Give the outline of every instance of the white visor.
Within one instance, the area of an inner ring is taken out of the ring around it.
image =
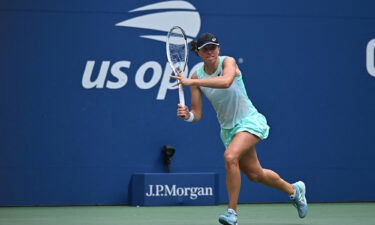
[[[199,50],[206,46],[206,45],[213,44],[219,46],[219,43],[211,42],[206,42],[208,43],[204,43],[202,46],[198,47],[198,51]]]

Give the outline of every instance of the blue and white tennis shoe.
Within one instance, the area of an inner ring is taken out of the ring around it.
[[[305,196],[306,192],[306,188],[305,184],[301,181],[299,181],[291,185],[295,188],[295,193],[294,195],[290,197],[293,204],[296,207],[300,218],[304,218],[307,215],[308,209],[307,201]]]
[[[229,208],[225,214],[220,216],[219,218],[219,222],[224,225],[238,225],[237,220],[237,214],[234,210]]]

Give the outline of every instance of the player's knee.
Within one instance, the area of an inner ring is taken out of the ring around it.
[[[224,154],[224,158],[225,164],[227,168],[233,166],[238,166],[238,157],[237,155],[227,151]]]

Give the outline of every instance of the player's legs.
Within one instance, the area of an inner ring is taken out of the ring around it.
[[[239,163],[240,168],[250,180],[264,184],[282,191],[290,195],[291,200],[293,204],[297,209],[299,217],[304,218],[308,212],[308,208],[307,201],[305,196],[306,190],[305,184],[301,181],[291,184],[282,179],[278,174],[271,170],[262,168],[258,159],[255,147],[255,144],[241,156]]]
[[[247,155],[250,150],[255,146],[255,144],[259,142],[259,138],[247,132],[238,132],[234,137],[224,153],[225,166],[226,170],[226,183],[229,200],[228,208],[230,208],[237,211],[238,196],[239,196],[241,182],[240,165],[240,160],[243,156]]]
[[[284,192],[291,196],[294,192],[294,189],[292,185],[281,178],[278,174],[271,170],[262,168],[262,167],[258,159],[255,147],[256,146],[252,146],[241,158],[239,163],[241,171],[251,180],[255,182],[259,182],[268,186],[275,188]]]
[[[248,132],[244,131],[236,134],[228,146],[224,154],[226,173],[226,182],[229,201],[228,211],[219,217],[219,222],[226,225],[237,225],[237,206],[241,182],[241,178],[240,171],[244,172],[247,177],[252,181],[259,182],[268,186],[281,190],[289,195],[293,195],[295,193],[294,188],[298,189],[293,197],[291,197],[293,203],[296,207],[301,218],[305,217],[307,213],[307,204],[305,196],[305,188],[303,182],[298,182],[292,185],[281,178],[278,174],[271,170],[267,169],[263,169],[258,159],[255,146],[259,141],[258,137]]]

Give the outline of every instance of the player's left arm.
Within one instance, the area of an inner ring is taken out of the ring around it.
[[[176,79],[182,84],[186,86],[201,86],[213,88],[226,88],[230,87],[237,74],[237,65],[235,59],[231,57],[226,57],[224,60],[223,65],[223,69],[222,76],[213,77],[209,78],[201,79],[191,79],[187,78],[181,74],[177,76],[171,76],[171,77]]]

